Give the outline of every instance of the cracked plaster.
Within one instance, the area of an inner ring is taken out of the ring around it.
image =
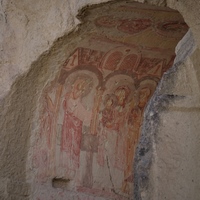
[[[14,189],[18,185],[23,188],[19,182],[25,183],[26,178],[24,175],[26,171],[24,164],[27,158],[22,152],[26,151],[29,145],[30,129],[37,129],[37,122],[31,124],[29,116],[38,100],[35,94],[39,94],[38,81],[45,83],[45,74],[47,69],[40,70],[40,67],[46,62],[45,57],[52,46],[55,50],[51,50],[52,54],[56,53],[56,43],[54,43],[57,39],[75,29],[80,22],[76,19],[77,11],[87,4],[93,4],[102,2],[104,1],[82,1],[80,2],[70,1],[67,6],[67,2],[48,2],[47,6],[45,1],[41,1],[40,7],[35,1],[27,3],[22,1],[18,2],[8,1],[1,1],[0,22],[2,28],[0,32],[1,64],[1,75],[0,79],[1,83],[1,140],[5,144],[1,144],[1,171],[0,176],[3,184],[0,185],[1,199],[27,199],[28,193],[21,192],[20,196],[14,195],[9,195],[10,182],[14,182]],[[185,20],[190,27],[196,41],[197,49],[190,58],[185,61],[185,68],[192,66],[191,72],[198,75],[199,53],[198,47],[199,45],[199,10],[200,4],[196,1],[187,1],[183,0],[175,1],[171,0],[166,3],[163,1],[152,1],[151,3],[163,5],[163,2],[172,8],[177,9],[183,16]],[[165,199],[160,192],[164,190],[165,184],[161,187],[158,186],[160,180],[155,180],[156,173],[162,174],[162,171],[157,170],[159,158],[164,155],[157,155],[156,148],[159,149],[159,143],[153,141],[152,147],[154,151],[155,161],[151,169],[149,186],[143,190],[143,185],[136,199]],[[187,108],[196,98],[196,106],[198,109],[199,87],[198,89],[199,79],[197,75],[197,82],[190,83],[191,87],[197,89],[190,95],[185,95],[190,101],[182,103]],[[28,96],[24,99],[21,94],[28,90],[30,91]],[[182,116],[178,114],[172,117],[178,122]],[[189,119],[186,117],[186,123],[193,117],[198,120],[198,115],[191,115]],[[193,140],[189,146],[194,145],[197,150],[200,147]],[[181,132],[182,129],[173,129],[172,125],[171,134],[177,131]],[[183,194],[179,193],[176,199],[184,199]],[[193,194],[193,198],[198,200],[198,196],[195,196],[196,191],[192,190]],[[159,105],[159,96],[153,100]],[[199,122],[194,120],[193,124],[195,128]],[[195,168],[190,169],[196,172],[195,164],[191,165]],[[196,156],[194,149],[190,155]],[[176,196],[176,190],[172,190],[174,191],[172,198]],[[50,70],[50,74],[54,72],[53,66]],[[171,98],[171,96],[167,96],[167,103]],[[197,128],[191,132],[199,132]],[[198,190],[198,184],[193,186]],[[142,150],[140,156],[146,151]],[[53,79],[52,74],[48,79]],[[154,114],[149,113],[149,116],[154,116]],[[159,122],[158,126],[164,127]],[[182,181],[177,178],[177,183]],[[192,164],[197,160],[191,160]],[[190,178],[190,173],[187,172],[188,177]],[[155,195],[149,198],[149,194]],[[13,157],[16,152],[20,153]],[[149,162],[146,162],[147,166],[149,166]],[[143,183],[146,187],[145,179]],[[155,116],[154,122],[157,123]],[[49,32],[44,30],[53,30]],[[33,80],[31,83],[27,80]],[[56,20],[61,21],[59,24]],[[162,115],[167,118],[171,117]],[[186,131],[185,136],[189,133]],[[23,148],[18,145],[22,144]],[[178,105],[181,105],[179,100]],[[164,121],[161,116],[161,121]],[[145,1],[138,1],[143,3]],[[56,15],[57,18],[52,17]],[[168,108],[164,110],[171,110]],[[168,195],[166,199],[170,198]]]

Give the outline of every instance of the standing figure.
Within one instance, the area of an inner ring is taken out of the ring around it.
[[[126,167],[124,177],[125,178],[123,184],[122,191],[126,193],[130,193],[132,189],[133,175],[133,164],[136,146],[138,143],[140,132],[141,130],[142,118],[144,111],[144,109],[156,86],[156,82],[153,80],[146,79],[146,80],[141,81],[139,87],[137,91],[137,100],[134,104],[134,105],[130,110],[128,122],[128,128],[127,147],[127,151],[126,156],[127,154]]]
[[[82,76],[84,77],[79,77],[75,80],[71,90],[69,93],[66,93],[65,98],[63,103],[64,113],[64,118],[62,130],[61,143],[61,154],[65,154],[66,155],[62,157],[62,162],[65,162],[64,166],[65,166],[69,176],[74,176],[74,174],[79,167],[80,150],[82,133],[82,128],[83,124],[89,126],[90,124],[92,114],[91,111],[86,108],[82,103],[82,98],[88,94],[92,83],[91,78],[87,77]]]
[[[50,165],[50,163],[53,163],[53,158],[51,155],[52,150],[55,143],[52,138],[53,138],[54,131],[53,131],[55,115],[55,107],[53,102],[48,93],[46,93],[44,97],[44,104],[43,115],[41,119],[40,133],[35,141],[35,143],[33,149],[33,167],[36,168],[37,174],[36,176],[38,180],[42,181],[46,180],[49,174],[53,173],[53,169],[52,171],[54,165]]]
[[[141,118],[142,120],[141,110],[137,107],[139,106],[134,106],[134,107],[130,109],[130,111],[128,119],[128,132],[126,146],[126,167],[124,173],[124,180],[123,184],[122,191],[129,194],[132,190],[133,180],[133,164],[136,146],[138,142],[139,132],[140,134]]]
[[[126,163],[126,139],[127,135],[126,126],[128,112],[128,108],[127,101],[131,91],[130,90],[128,86],[119,86],[115,91],[114,93],[117,99],[117,106],[115,107],[114,116],[114,127],[117,132],[117,138],[115,150],[115,157],[114,166],[120,170],[124,171]]]
[[[45,111],[42,120],[41,133],[41,137],[43,141],[48,147],[49,150],[51,150],[53,145],[54,145],[54,141],[52,141],[53,129],[54,123],[55,111],[55,107],[53,103],[51,98],[50,98],[48,94],[46,94],[45,97],[45,105],[44,109]]]
[[[116,129],[114,127],[114,110],[116,103],[116,99],[115,95],[113,95],[107,94],[104,101],[104,108],[101,112],[102,118],[101,120],[102,128],[99,135],[99,142],[98,151],[97,160],[100,166],[104,166],[105,158],[105,152],[106,150],[105,143],[107,139],[107,135],[112,129]]]

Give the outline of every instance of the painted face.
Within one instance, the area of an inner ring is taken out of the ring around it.
[[[118,100],[118,104],[121,105],[123,105],[125,102],[126,97],[126,93],[125,89],[122,88],[122,89],[117,90],[115,93],[116,96]]]
[[[74,99],[80,98],[84,93],[86,88],[86,84],[85,80],[77,80],[74,84],[72,91],[72,95]]]
[[[107,108],[112,106],[113,102],[113,100],[111,98],[107,100],[106,105]]]

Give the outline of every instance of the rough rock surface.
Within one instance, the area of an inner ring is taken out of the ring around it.
[[[103,0],[67,1],[22,1],[2,0],[0,3],[0,64],[0,125],[1,129],[0,134],[0,199],[29,199],[30,190],[29,183],[29,177],[26,177],[26,167],[27,155],[30,143],[30,132],[37,128],[37,122],[33,120],[35,110],[38,104],[38,97],[47,80],[52,80],[56,69],[52,66],[55,61],[51,60],[51,64],[47,63],[46,56],[51,56],[57,53],[57,48],[63,41],[58,39],[75,29],[80,22],[76,17],[78,10],[88,5],[107,2]],[[191,199],[198,200],[199,183],[198,176],[199,162],[198,164],[199,152],[199,89],[200,54],[199,50],[200,40],[199,34],[200,28],[199,18],[200,14],[200,4],[198,0],[194,1],[182,0],[138,0],[138,2],[145,3],[150,3],[162,6],[168,6],[179,11],[182,15],[192,31],[197,48],[191,56],[183,62],[181,58],[179,65],[174,67],[174,71],[170,71],[164,78],[160,87],[148,107],[146,113],[144,128],[148,127],[150,138],[145,135],[146,131],[144,129],[141,141],[141,145],[147,145],[138,149],[137,166],[141,165],[143,166],[137,174],[137,183],[138,187],[135,187],[135,199],[150,199],[154,200],[171,199]],[[73,36],[69,35],[68,39],[73,41]],[[157,107],[151,113],[151,106]],[[164,83],[167,78],[168,86]],[[73,46],[73,42],[66,47]],[[52,67],[47,68],[48,64]],[[51,54],[47,54],[49,50]]]
[[[191,198],[196,200],[199,199],[198,192],[200,186],[198,176],[199,170],[197,166],[199,166],[199,162],[196,156],[195,149],[199,149],[199,126],[198,122],[200,117],[199,112],[200,105],[199,98],[199,87],[197,77],[193,63],[194,58],[188,57],[195,51],[196,46],[191,32],[188,32],[178,45],[176,51],[177,55],[173,67],[166,73],[164,75],[157,89],[146,110],[140,142],[137,151],[137,157],[135,163],[135,169],[136,173],[135,178],[135,199],[139,199],[143,200],[150,199],[184,199]],[[188,182],[191,187],[188,187]]]

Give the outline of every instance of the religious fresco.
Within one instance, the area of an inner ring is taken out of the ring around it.
[[[139,139],[141,126],[145,107],[154,92],[159,81],[163,74],[172,64],[175,57],[173,51],[168,49],[167,41],[163,43],[163,47],[151,46],[145,46],[145,40],[140,45],[136,43],[127,45],[125,40],[122,42],[121,34],[129,35],[143,35],[146,30],[154,31],[156,36],[166,37],[175,31],[180,39],[185,30],[185,24],[181,23],[165,21],[157,23],[145,15],[138,18],[128,18],[125,13],[125,17],[104,15],[94,17],[92,26],[102,27],[120,32],[120,36],[116,34],[111,40],[110,35],[110,31],[106,37],[100,33],[97,38],[97,32],[89,33],[88,38],[81,42],[61,67],[58,77],[44,88],[43,94],[41,98],[40,127],[38,137],[35,141],[33,151],[32,165],[34,170],[35,181],[42,184],[46,183],[50,179],[54,181],[53,184],[57,188],[63,188],[62,192],[58,192],[57,197],[51,196],[54,199],[67,199],[67,191],[89,195],[86,197],[81,197],[76,199],[95,199],[100,196],[103,199],[116,199],[120,200],[133,198],[133,183],[134,175],[133,168],[134,154]],[[44,199],[49,197],[38,194],[37,199]],[[123,13],[135,8],[130,6],[129,9],[123,7]],[[115,11],[121,10],[122,6],[119,6]],[[170,12],[164,17],[167,18]]]

